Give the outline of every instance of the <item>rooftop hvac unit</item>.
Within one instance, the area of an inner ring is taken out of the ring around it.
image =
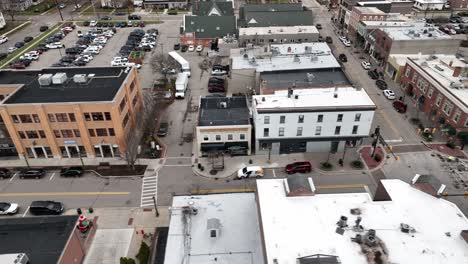
[[[66,82],[67,78],[67,77],[66,73],[62,73],[64,72],[60,73],[56,73],[52,78],[52,83],[55,84],[64,84]]]
[[[415,33],[414,36],[415,37],[420,37],[420,34],[419,33]]]
[[[219,108],[224,109],[228,108],[227,107],[227,102],[220,102],[219,104]]]
[[[51,85],[52,81],[53,74],[44,74],[40,76],[39,75],[38,81],[41,86],[47,86]]]
[[[76,83],[85,83],[87,82],[87,78],[86,74],[75,74],[73,78],[73,81]]]

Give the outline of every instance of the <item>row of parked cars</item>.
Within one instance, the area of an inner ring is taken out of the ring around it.
[[[203,45],[197,45],[196,47],[193,45],[182,45],[178,43],[174,45],[174,50],[181,50],[181,52],[188,52],[186,51],[192,52],[196,51],[197,52],[202,52],[204,48]]]
[[[226,92],[226,81],[224,77],[225,74],[226,76],[229,72],[229,67],[230,66],[226,65],[215,64],[212,68],[212,72],[211,70],[212,77],[209,78],[208,85],[208,91],[211,93],[222,93]]]
[[[64,211],[64,205],[60,202],[51,201],[45,200],[47,201],[34,201],[30,204],[29,208],[29,212],[34,215],[61,215]],[[0,215],[12,215],[16,214],[19,210],[19,205],[15,203],[4,202],[0,202]]]
[[[157,29],[151,29],[145,32],[143,29],[134,29],[129,35],[126,42],[119,51],[119,57],[128,57],[132,51],[150,51],[156,46],[157,42],[156,43],[159,32]],[[112,66],[121,66],[119,65],[112,65],[112,61],[111,63]]]
[[[26,169],[19,170],[18,175],[20,179],[39,179],[45,176],[47,171],[43,168],[26,168]],[[79,177],[83,175],[84,171],[83,167],[65,167],[67,168],[62,168],[60,171],[60,175],[66,177]],[[5,179],[13,177],[14,173],[13,171],[6,168],[0,168],[0,179]]]
[[[52,67],[82,66],[87,65],[95,56],[99,54],[102,49],[107,43],[110,38],[116,33],[116,29],[111,28],[106,30],[100,29],[93,29],[88,31],[84,33],[80,31],[77,31],[78,39],[74,46],[66,49],[65,52],[66,55],[61,58],[58,62],[52,65]]]

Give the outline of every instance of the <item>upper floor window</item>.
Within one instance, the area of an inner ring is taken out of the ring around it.
[[[355,121],[358,122],[360,121],[361,117],[361,113],[357,113],[356,115],[355,113]]]
[[[57,122],[68,122],[68,119],[67,114],[63,113],[57,113],[55,114]]]
[[[37,114],[33,114],[32,116],[34,121],[34,123],[40,123],[40,120]]]
[[[343,114],[338,114],[337,118],[337,122],[342,122],[343,118]]]
[[[280,116],[280,124],[284,124],[285,122],[285,120],[286,116]]]
[[[339,135],[341,130],[341,126],[336,126],[334,134],[337,135]]]
[[[11,117],[14,123],[19,123],[19,119],[17,115],[11,115]]]
[[[268,116],[264,116],[264,124],[270,124],[270,117]]]
[[[279,130],[278,135],[280,136],[284,136],[284,127],[280,127]]]
[[[358,130],[358,126],[356,125],[354,125],[352,130],[352,134],[357,134]]]
[[[318,124],[319,123],[323,122],[323,115],[318,115],[317,120]]]
[[[50,122],[56,122],[56,120],[54,114],[48,114],[49,123]]]
[[[264,128],[263,135],[265,137],[269,137],[269,128]]]
[[[240,134],[240,140],[245,140],[245,134]]]
[[[298,118],[298,123],[304,123],[304,115],[299,115]]]
[[[33,122],[31,116],[32,115],[27,114],[29,115],[19,115],[19,119],[21,120],[21,123],[31,123]]]

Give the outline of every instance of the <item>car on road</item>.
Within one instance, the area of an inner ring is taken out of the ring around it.
[[[108,15],[104,15],[106,16],[102,16],[101,19],[102,20],[112,20],[112,17]]]
[[[319,34],[318,41],[319,42],[324,42],[324,40],[323,36],[320,36]]]
[[[339,56],[339,60],[342,62],[347,62],[347,56],[344,54],[340,54]]]
[[[17,50],[19,48],[15,47],[9,47],[7,51],[8,53],[9,54],[10,54]]]
[[[23,42],[16,42],[14,46],[17,48],[20,48],[24,46],[26,44]]]
[[[157,136],[159,137],[163,137],[167,135],[168,131],[169,124],[166,122],[161,122],[157,132]]]
[[[128,20],[140,20],[141,18],[141,16],[137,15],[132,14],[134,15],[129,15],[128,18]]]
[[[8,57],[8,54],[6,53],[0,53],[0,60],[2,60]]]
[[[65,4],[61,3],[61,5],[60,3],[58,7],[61,9],[65,8],[67,6]]]
[[[384,90],[383,93],[386,98],[390,100],[394,100],[395,98],[395,94],[392,90],[386,89],[388,90]]]
[[[213,69],[211,72],[212,75],[226,75],[227,73],[227,71],[223,69],[215,68],[217,69]]]
[[[14,203],[0,202],[0,215],[13,215],[17,213],[18,212],[19,208],[18,204]]]
[[[366,61],[362,61],[361,64],[362,67],[366,70],[370,70],[371,68],[371,63]]]
[[[203,47],[204,49],[203,45],[198,45],[196,48],[196,52],[200,52],[203,51]]]
[[[316,28],[319,30],[323,29],[322,28],[322,25],[320,24],[316,24]]]
[[[398,113],[405,113],[407,109],[407,104],[406,104],[403,102],[399,100],[397,100],[392,103],[392,104],[395,109]]]
[[[0,168],[0,179],[10,178],[12,176],[12,172],[8,169],[4,168]]]
[[[1,36],[0,37],[0,44],[6,43],[8,41],[8,37],[7,37],[3,35]]]
[[[306,161],[301,161],[303,162],[296,162],[286,165],[285,170],[285,172],[288,174],[301,173],[307,173],[312,171],[312,166],[310,162]]]
[[[162,74],[175,74],[177,73],[176,69],[170,68],[163,68],[161,71]]]
[[[52,42],[54,43],[47,44],[46,47],[50,49],[56,49],[64,47],[62,46],[64,45],[60,42]]]
[[[242,168],[237,171],[237,178],[239,178],[241,179],[254,177],[259,178],[264,176],[264,172],[262,167],[258,166],[249,166]]]
[[[82,176],[84,171],[83,167],[75,166],[76,167],[72,167],[62,168],[60,171],[60,176],[67,177],[78,177]]]
[[[29,212],[34,215],[58,215],[62,214],[64,210],[64,206],[61,202],[49,201],[34,201],[30,204],[29,208]]]
[[[327,35],[325,39],[326,43],[331,44],[333,43],[333,39],[329,36],[328,37]]]
[[[386,90],[388,86],[384,80],[376,80],[376,86],[381,90]]]
[[[190,45],[188,48],[189,53],[190,52],[193,52],[195,50],[195,46],[194,45]]]
[[[27,36],[24,38],[24,42],[27,43],[33,40],[34,38],[31,36]]]
[[[379,79],[379,75],[377,71],[375,70],[371,70],[373,71],[369,71],[367,72],[370,78],[374,80],[375,80]]]
[[[21,179],[28,178],[33,178],[38,179],[43,177],[44,175],[45,177],[45,170],[41,168],[30,168],[28,169],[24,169],[19,172],[19,176]]]
[[[182,46],[178,43],[176,44],[174,44],[174,50],[179,50],[181,47]]]
[[[48,30],[49,28],[50,27],[43,25],[45,26],[41,26],[40,28],[40,32],[44,32]]]
[[[343,40],[342,43],[343,43],[345,47],[351,47],[351,42],[348,40]]]

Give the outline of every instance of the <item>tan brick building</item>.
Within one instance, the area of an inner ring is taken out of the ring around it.
[[[80,67],[82,68],[56,68],[28,71],[0,71],[0,115],[3,123],[20,157],[37,158],[61,158],[88,157],[117,157],[126,150],[125,137],[130,131],[134,123],[136,115],[142,108],[142,95],[137,70],[123,67],[101,68]]]

